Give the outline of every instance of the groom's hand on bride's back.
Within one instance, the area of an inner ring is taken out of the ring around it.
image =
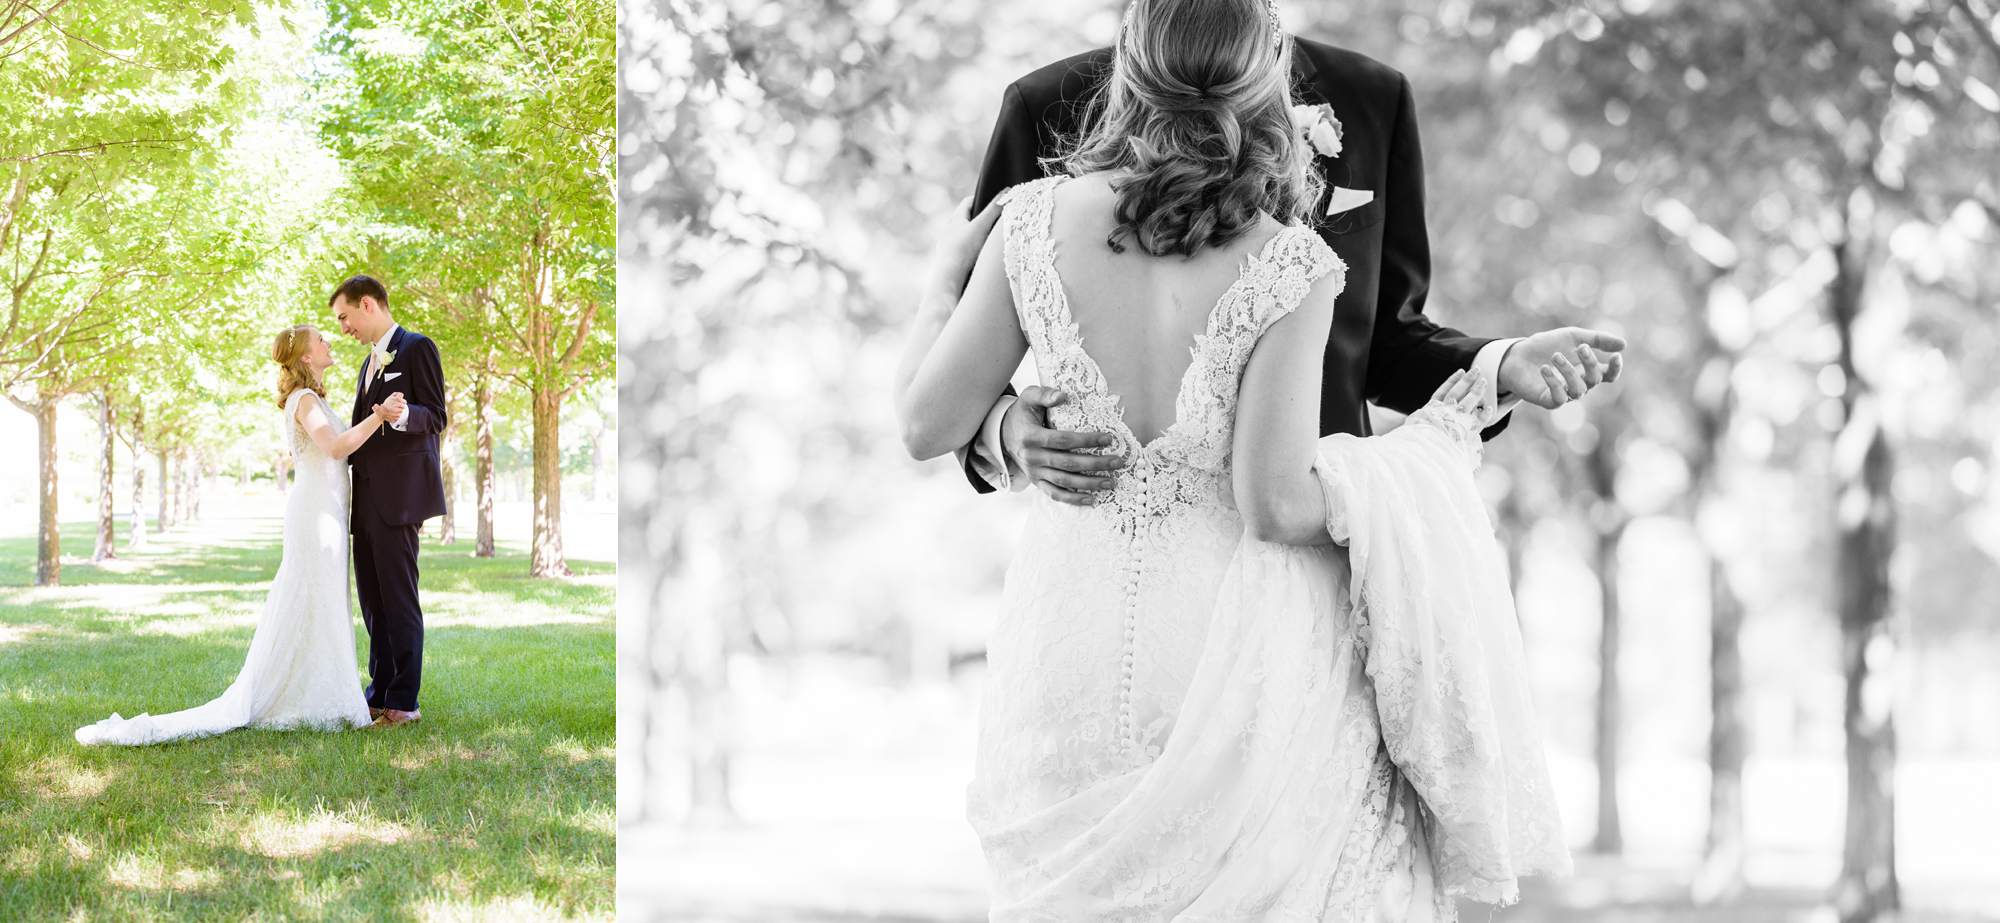
[[[1093,505],[1096,501],[1096,491],[1109,490],[1116,482],[1109,473],[1123,466],[1127,460],[1121,455],[1086,454],[1083,449],[1109,447],[1115,442],[1111,435],[1097,432],[1069,432],[1048,427],[1048,409],[1068,401],[1067,394],[1038,385],[1026,388],[1006,412],[1001,425],[1002,448],[1034,485],[1056,500],[1075,505]]]

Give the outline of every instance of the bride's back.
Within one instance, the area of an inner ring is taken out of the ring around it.
[[[1107,175],[1092,173],[1056,187],[1050,232],[1055,248],[1055,265],[1083,344],[1103,375],[1109,391],[1117,397],[1127,427],[1142,444],[1154,441],[1174,423],[1183,378],[1191,365],[1196,338],[1208,329],[1213,311],[1226,292],[1240,280],[1245,263],[1285,227],[1267,215],[1251,230],[1224,245],[1203,247],[1190,256],[1154,256],[1133,245],[1115,251],[1107,242],[1117,227],[1117,196]]]

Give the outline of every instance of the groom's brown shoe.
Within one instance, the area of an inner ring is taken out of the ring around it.
[[[414,710],[408,711],[393,709],[383,709],[369,729],[387,729],[415,723],[421,720],[420,711]]]
[[[388,709],[374,707],[369,707],[368,710],[371,720],[379,719]]]

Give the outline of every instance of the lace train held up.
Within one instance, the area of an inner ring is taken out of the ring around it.
[[[117,715],[75,731],[79,744],[145,745],[214,735],[240,727],[334,730],[369,724],[356,661],[348,579],[348,476],[345,463],[322,453],[295,419],[300,401],[320,398],[302,388],[290,395],[280,423],[294,458],[297,477],[288,491],[284,519],[282,556],[244,662],[234,682],[215,700],[184,711],[124,719]],[[337,432],[345,427],[329,409],[328,416]]]
[[[1044,382],[1073,396],[1051,411],[1057,427],[1112,432],[1131,461],[1114,488],[1093,507],[1070,507],[1039,497],[1007,577],[1001,617],[991,638],[975,775],[967,810],[990,862],[994,920],[1451,920],[1454,893],[1512,895],[1501,872],[1526,873],[1534,861],[1492,861],[1483,844],[1521,842],[1486,813],[1453,799],[1459,782],[1479,772],[1425,736],[1467,716],[1463,701],[1432,702],[1440,689],[1413,678],[1384,697],[1381,678],[1408,677],[1434,650],[1465,658],[1461,619],[1426,635],[1427,618],[1377,587],[1439,533],[1485,522],[1479,501],[1430,527],[1381,536],[1399,517],[1463,501],[1430,480],[1470,480],[1465,460],[1415,469],[1403,489],[1437,495],[1419,507],[1339,523],[1345,535],[1367,532],[1352,580],[1346,549],[1262,544],[1246,537],[1228,494],[1237,384],[1258,335],[1297,305],[1316,278],[1345,269],[1315,233],[1290,227],[1269,241],[1217,304],[1181,384],[1173,426],[1143,448],[1127,429],[1068,312],[1048,235],[1054,177],[1011,190],[1001,226],[1018,310]],[[1359,463],[1380,440],[1356,440],[1360,449],[1323,440],[1321,472],[1333,500],[1353,500],[1333,488],[1366,476],[1403,477],[1402,466]],[[1522,797],[1501,822],[1548,820],[1534,829],[1560,837],[1547,798]],[[1532,714],[1506,710],[1499,731],[1540,754]],[[1499,663],[1480,676],[1520,679],[1518,635],[1511,664]],[[1483,572],[1464,584],[1467,594],[1494,593]],[[1427,775],[1409,776],[1402,758],[1429,759]],[[1501,570],[1496,605],[1512,608]],[[1438,826],[1431,798],[1453,807]],[[1385,714],[1401,722],[1385,741]],[[1472,786],[1475,801],[1499,790]]]

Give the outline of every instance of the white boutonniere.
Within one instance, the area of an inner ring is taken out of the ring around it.
[[[1335,115],[1330,105],[1322,103],[1318,105],[1292,105],[1293,122],[1300,134],[1301,140],[1308,144],[1317,155],[1332,158],[1338,158],[1342,151],[1343,126]]]
[[[372,348],[371,354],[375,369],[380,369],[395,360],[397,354],[378,345]]]

